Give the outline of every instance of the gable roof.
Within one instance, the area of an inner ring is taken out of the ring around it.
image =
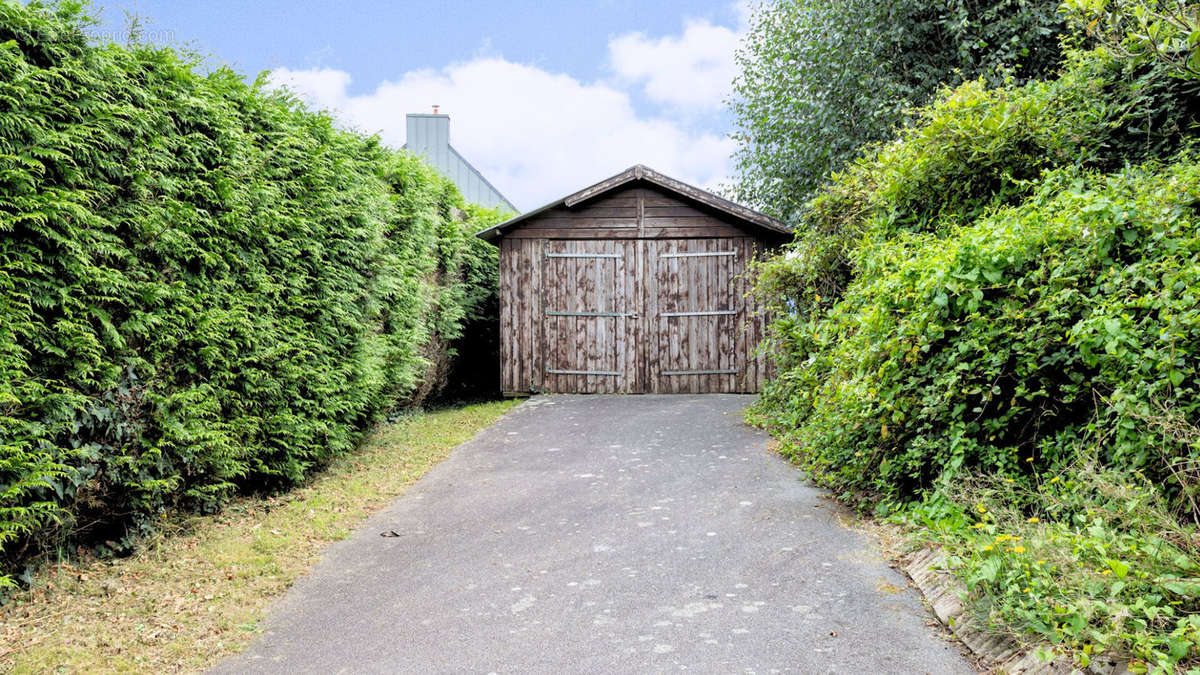
[[[497,208],[514,213],[520,212],[491,182],[449,143],[449,116],[445,114],[432,114],[410,113],[406,115],[406,142],[402,148],[421,156],[440,173],[455,184],[466,201],[488,207]]]
[[[476,236],[493,243],[526,220],[556,207],[570,208],[633,183],[642,182],[658,187],[686,201],[692,202],[729,216],[746,229],[775,237],[792,236],[793,230],[779,220],[730,201],[709,192],[674,179],[639,164],[611,177],[576,192],[477,233]]]

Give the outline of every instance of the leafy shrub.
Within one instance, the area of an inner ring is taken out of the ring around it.
[[[1086,458],[1058,474],[1043,476],[1039,484],[1026,487],[1014,485],[1012,479],[981,476],[954,485],[947,500],[923,505],[902,516],[922,537],[943,546],[946,567],[960,571],[971,593],[970,608],[989,625],[1036,636],[1070,655],[1085,668],[1098,653],[1130,655],[1132,672],[1181,672],[1200,665],[1200,533],[1165,502],[1154,484],[1137,473],[1102,468]]]
[[[1086,32],[1121,56],[1139,61],[1154,61],[1166,66],[1168,70],[1183,78],[1200,79],[1200,5],[1183,0],[1065,0],[1062,8],[1071,15],[1075,23],[1086,26]]]
[[[1166,672],[1200,663],[1195,523],[1200,521],[1200,82],[1190,73],[1193,11],[1172,0],[1142,2],[1078,0],[1072,9],[1111,31],[1135,25],[1147,35],[1109,36],[1093,51],[1067,50],[1063,71],[1050,80],[994,86],[980,79],[947,89],[890,143],[869,148],[800,209],[795,243],[758,268],[757,289],[776,316],[770,338],[778,372],[750,415],[782,439],[782,446],[816,481],[881,514],[892,512],[919,536],[943,546],[992,626],[1065,646],[1084,666],[1096,651],[1135,658],[1134,668]],[[1141,15],[1123,16],[1112,5],[1146,9]]]
[[[461,335],[464,319],[484,310],[494,287],[480,286],[495,252],[473,244],[470,233],[495,214],[466,210],[453,186],[411,156],[381,147],[377,139],[339,130],[328,117],[308,112],[289,95],[247,83],[226,68],[201,75],[194,62],[169,49],[88,45],[81,29],[88,19],[73,3],[49,6],[0,2],[0,543],[5,572],[41,547],[73,539],[100,541],[119,551],[168,508],[216,509],[235,491],[279,488],[300,481],[311,468],[353,448],[365,429],[397,406],[416,405],[444,383],[448,345]]]
[[[1103,432],[1102,461],[1167,481],[1172,457],[1199,454],[1194,444],[1174,440],[1142,422],[1159,405],[1168,405],[1188,420],[1199,416],[1200,324],[1197,312],[1200,260],[1200,165],[1189,152],[1167,167],[1148,166],[1105,176],[1068,168],[1047,175],[1026,203],[1001,209],[944,235],[905,232],[889,240],[864,246],[857,254],[857,276],[837,303],[813,318],[785,317],[778,325],[786,366],[759,408],[784,433],[792,453],[824,484],[906,500],[959,474],[963,468],[1025,479],[1074,458],[1076,444],[1086,436]]]

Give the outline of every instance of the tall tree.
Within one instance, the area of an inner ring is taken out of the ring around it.
[[[865,144],[889,139],[896,127],[907,121],[914,107],[927,103],[940,87],[980,77],[994,82],[1010,78],[1020,81],[1038,78],[1056,69],[1062,58],[1058,36],[1063,27],[1057,0],[901,0],[887,4],[862,0],[781,0],[756,8],[750,30],[738,54],[741,73],[735,84],[732,107],[738,125],[737,197],[793,221],[814,189],[858,154]]]

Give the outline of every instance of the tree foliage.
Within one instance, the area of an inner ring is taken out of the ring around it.
[[[782,439],[782,449],[823,486],[910,525],[913,536],[936,542],[950,568],[967,584],[972,612],[1027,644],[1033,636],[1086,667],[1097,652],[1128,661],[1131,672],[1190,672],[1200,664],[1200,586],[1195,584],[1200,518],[1200,80],[1193,68],[1200,51],[1196,5],[1172,0],[1071,0],[1067,5],[1074,25],[1061,69],[1038,80],[976,78],[943,90],[887,142],[869,145],[796,209],[797,184],[760,180],[813,141],[789,120],[778,121],[779,145],[744,151],[754,164],[750,187],[776,191],[798,228],[794,244],[758,268],[757,289],[775,315],[770,346],[778,371],[751,415]],[[792,109],[785,90],[775,90],[776,115]],[[853,97],[861,80],[851,77],[843,96]]]
[[[1198,486],[1172,479],[1178,462],[1200,462],[1200,448],[1150,421],[1169,415],[1194,424],[1200,416],[1200,302],[1199,175],[1195,149],[1188,149],[1200,122],[1200,93],[1195,82],[1177,77],[1163,64],[1132,62],[1101,50],[1073,54],[1060,78],[989,89],[982,80],[963,84],[926,109],[900,137],[857,162],[814,197],[793,247],[761,269],[760,290],[781,316],[774,325],[779,373],[758,407],[763,419],[786,437],[789,450],[824,484],[901,501],[913,500],[969,469],[1027,480],[1076,458],[1081,447],[1094,445],[1103,464],[1145,471],[1175,503],[1186,504]]]
[[[1200,80],[1200,5],[1181,0],[1068,0],[1063,7],[1074,16],[1077,23],[1083,24],[1088,35],[1093,36],[1115,53],[1127,58],[1140,61],[1152,60],[1164,65],[1178,76]]]
[[[738,127],[738,197],[794,222],[811,193],[870,143],[890,139],[895,128],[910,119],[914,108],[927,102],[942,87],[981,77],[991,84],[1010,78],[1019,83],[1052,72],[1060,63],[1058,2],[1051,0],[944,0],[932,3],[909,0],[892,3],[876,3],[859,0],[784,0],[759,7],[738,57],[741,74],[736,82],[732,104]]]
[[[0,5],[0,547],[8,571],[38,548],[76,538],[98,541],[119,552],[169,508],[216,510],[232,493],[291,485],[332,456],[352,450],[365,429],[397,406],[416,405],[438,386],[465,320],[485,310],[494,291],[494,250],[475,244],[470,233],[496,214],[466,209],[454,187],[412,156],[382,147],[377,139],[337,129],[329,117],[308,112],[290,95],[251,84],[224,68],[203,75],[191,59],[164,48],[88,44],[82,30],[89,18],[75,3]]]

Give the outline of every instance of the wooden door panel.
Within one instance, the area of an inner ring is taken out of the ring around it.
[[[632,252],[634,244],[629,241],[547,240],[543,263],[543,337],[544,390],[555,392],[603,393],[636,391],[638,361],[632,354],[632,335],[636,321],[636,307],[628,292],[628,277],[633,268]]]
[[[655,240],[646,242],[649,272],[647,294],[648,378],[651,391],[667,393],[739,392],[739,384],[744,367],[744,355],[737,347],[745,312],[739,276],[749,252],[744,239],[717,239]]]

